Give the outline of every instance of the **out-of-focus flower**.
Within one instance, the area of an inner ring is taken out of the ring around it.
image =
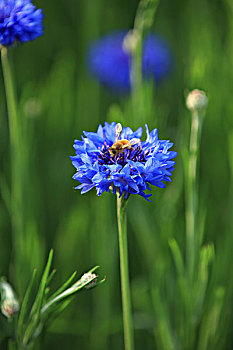
[[[176,157],[177,153],[169,150],[174,144],[167,140],[159,140],[157,128],[150,132],[146,124],[146,131],[147,137],[145,141],[140,140],[143,131],[142,126],[134,132],[128,127],[121,127],[121,125],[114,122],[110,124],[106,122],[103,128],[100,124],[96,132],[84,132],[84,136],[81,140],[75,140],[74,147],[77,155],[71,157],[72,163],[78,172],[72,177],[81,183],[76,189],[81,189],[81,194],[85,193],[95,187],[98,196],[105,192],[113,191],[114,194],[118,193],[126,198],[131,194],[138,194],[147,199],[152,194],[146,194],[145,191],[150,189],[149,185],[154,185],[163,188],[165,187],[163,181],[171,181],[170,177],[175,163],[172,159]]]
[[[130,73],[132,58],[130,53],[134,48],[137,37],[136,35],[131,35],[131,32],[121,31],[106,36],[99,40],[93,43],[90,47],[88,55],[88,65],[90,70],[97,79],[104,85],[118,93],[124,93],[130,91],[131,86],[130,79]],[[170,49],[167,43],[159,36],[151,34],[146,37],[143,45],[142,70],[143,78],[146,79],[153,77],[158,84],[170,71],[172,63],[172,58]]]
[[[42,23],[43,17],[42,10],[35,7],[31,2],[31,0],[0,0],[0,41],[1,45],[5,46],[9,46],[16,42],[20,42],[22,43],[33,40],[42,35],[43,33],[43,27]]]
[[[205,92],[198,89],[193,89],[188,95],[186,101],[187,108],[192,111],[197,110],[203,110],[207,108],[208,104],[208,99]]]
[[[1,302],[0,300],[1,308],[1,312],[8,318],[9,318],[14,314],[19,311],[19,304],[17,299],[16,298],[12,288],[10,285],[10,284],[3,280],[0,280],[0,288]]]

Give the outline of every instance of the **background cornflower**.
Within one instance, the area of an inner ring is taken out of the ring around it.
[[[81,189],[81,193],[85,193],[94,187],[97,189],[97,195],[101,195],[105,191],[109,192],[112,190],[114,194],[118,193],[128,199],[129,194],[138,194],[146,198],[150,196],[144,192],[150,189],[149,185],[154,185],[160,187],[165,187],[163,181],[170,181],[171,172],[175,163],[172,159],[176,157],[176,152],[168,150],[174,145],[170,141],[164,140],[159,140],[157,128],[150,132],[146,124],[146,131],[147,137],[145,141],[141,141],[143,129],[141,127],[134,132],[128,127],[123,127],[122,131],[117,134],[116,130],[119,125],[115,122],[109,123],[105,122],[105,126],[99,125],[97,132],[84,132],[84,136],[83,141],[75,140],[74,148],[76,152],[76,156],[71,157],[73,164],[77,171],[73,178],[81,183],[76,189]]]
[[[103,84],[107,87],[119,93],[129,92],[131,88],[130,73],[132,62],[132,58],[130,53],[130,49],[127,48],[127,44],[124,40],[128,32],[126,31],[120,31],[109,34],[93,43],[89,48],[88,59],[88,66],[93,75]],[[171,69],[172,63],[172,58],[171,51],[168,44],[160,35],[150,34],[145,39],[143,47],[142,64],[142,70],[143,78],[146,79],[153,78],[158,83],[168,75]]]
[[[0,43],[5,46],[10,46],[15,42],[19,42],[24,43],[35,39],[43,34],[43,27],[42,23],[43,17],[42,10],[37,8],[32,4],[31,0],[0,0]]]

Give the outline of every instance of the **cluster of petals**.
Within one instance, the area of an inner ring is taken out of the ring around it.
[[[24,43],[35,39],[43,34],[43,26],[42,22],[43,18],[42,10],[35,7],[31,2],[31,0],[0,0],[0,41],[1,45],[6,46],[10,46],[16,42]]]
[[[142,126],[134,132],[128,127],[123,128],[118,140],[128,140],[139,139],[138,144],[134,144],[132,147],[117,155],[112,155],[109,150],[116,142],[116,125],[115,121],[110,124],[106,122],[104,126],[99,125],[97,132],[84,132],[84,136],[82,136],[82,140],[74,140],[74,148],[77,154],[71,157],[72,163],[78,172],[72,177],[80,183],[75,189],[81,189],[82,194],[87,192],[95,187],[98,195],[100,195],[104,192],[112,192],[128,198],[129,194],[137,194],[142,196],[147,199],[152,194],[146,194],[147,190],[151,190],[150,185],[154,185],[161,188],[165,187],[164,181],[171,181],[170,177],[175,163],[172,159],[176,157],[177,153],[169,150],[172,147],[173,143],[167,140],[159,140],[157,128],[150,132],[146,124],[146,132],[147,136],[145,141],[140,141],[143,131]]]
[[[104,85],[110,89],[118,93],[127,93],[131,88],[130,74],[132,62],[131,54],[124,48],[124,40],[128,32],[126,31],[118,31],[107,35],[93,43],[92,44],[89,49],[88,58],[88,65],[91,73]],[[172,57],[170,48],[166,41],[160,36],[154,34],[150,34],[145,39],[143,47],[142,62],[142,74],[144,79],[148,79],[153,78],[158,84],[168,75],[171,70],[172,62]]]

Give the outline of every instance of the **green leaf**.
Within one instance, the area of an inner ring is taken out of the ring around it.
[[[55,306],[57,307],[48,315],[50,316],[45,319],[47,320],[44,320],[44,325],[46,328],[50,326],[50,325],[64,310],[73,300],[74,296],[71,297],[65,300],[63,300],[63,302]]]
[[[50,268],[51,266],[53,254],[53,250],[51,248],[48,259],[47,264],[44,271],[39,288],[39,290],[34,303],[30,314],[28,326],[26,330],[24,335],[23,342],[24,345],[28,343],[32,337],[34,332],[36,329],[40,320],[40,313],[44,297],[45,290],[49,273]]]
[[[34,283],[35,282],[35,278],[37,271],[35,268],[33,271],[32,277],[27,288],[21,307],[18,320],[17,332],[17,336],[20,340],[22,338],[24,330],[24,326],[26,322],[26,317],[29,312],[30,300]]]
[[[10,214],[12,210],[11,201],[11,197],[10,192],[5,179],[3,175],[1,173],[0,176],[0,192],[3,199],[7,208],[7,209]]]
[[[64,300],[65,299],[69,298],[80,290],[89,285],[95,280],[96,280],[97,276],[95,275],[94,274],[92,278],[88,279],[82,278],[86,275],[84,274],[80,279],[69,288],[57,295],[52,299],[50,298],[49,300],[44,306],[41,311],[41,317],[44,319],[48,318],[49,315],[57,309],[57,304]],[[96,266],[87,272],[87,274],[91,274],[100,266]],[[98,283],[101,284],[106,279],[103,279],[103,280]],[[63,289],[64,285],[62,288]]]
[[[48,298],[47,302],[49,302],[53,299],[58,295],[63,292],[66,288],[68,288],[73,281],[77,273],[77,271],[75,271],[65,283],[54,293]]]
[[[201,313],[202,308],[205,297],[209,275],[208,270],[209,265],[212,261],[215,255],[214,248],[213,244],[209,244],[209,245],[202,247],[200,254],[200,258],[198,272],[197,279],[194,287],[195,291],[196,305],[196,317],[198,318]]]
[[[214,342],[215,344],[216,338],[216,334],[218,326],[224,298],[225,294],[225,291],[223,287],[217,287],[214,291],[212,297],[212,301],[211,299],[209,310],[206,311],[201,324],[199,341],[197,349],[202,350],[215,349]]]
[[[169,245],[172,253],[176,268],[178,276],[180,277],[184,276],[184,265],[182,255],[179,247],[175,239],[173,238],[172,237],[169,241]]]
[[[164,302],[162,301],[159,289],[157,287],[153,289],[152,294],[152,300],[155,311],[156,317],[156,325],[154,329],[155,337],[157,343],[158,341],[158,347],[159,349],[168,350],[174,350],[178,349],[178,348],[173,335],[171,326],[170,325],[169,318]]]
[[[50,275],[49,274],[47,281],[46,282],[46,286],[50,286],[49,285],[54,276],[56,272],[56,269],[52,270],[52,271]]]

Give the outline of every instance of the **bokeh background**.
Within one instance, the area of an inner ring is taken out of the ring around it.
[[[71,305],[50,327],[45,336],[43,348],[96,350],[101,349],[123,349],[123,342],[115,197],[109,194],[97,197],[94,190],[84,196],[72,188],[76,185],[72,178],[74,171],[69,156],[73,154],[73,140],[80,137],[83,130],[93,131],[104,121],[122,121],[133,128],[139,127],[146,119],[136,120],[131,112],[129,96],[119,96],[112,94],[94,80],[88,72],[86,64],[87,49],[92,41],[114,30],[132,28],[138,1],[74,0],[42,0],[35,2],[45,12],[44,37],[10,51],[25,137],[28,146],[25,151],[28,167],[28,180],[25,186],[26,213],[28,225],[25,235],[25,267],[19,274],[12,262],[12,242],[10,217],[4,199],[0,200],[0,274],[8,277],[21,299],[35,265],[42,271],[50,248],[54,248],[55,255],[53,265],[57,270],[54,287],[58,286],[76,269],[80,275],[96,265],[100,265],[99,275],[106,276],[106,283],[91,291],[78,294]],[[200,216],[204,223],[204,242],[214,242],[216,255],[211,270],[208,289],[217,288],[221,307],[217,304],[214,317],[219,320],[216,331],[216,338],[210,349],[233,349],[232,323],[233,297],[233,275],[231,271],[233,252],[232,180],[233,168],[233,101],[232,97],[233,75],[233,6],[231,0],[177,0],[173,1],[163,0],[159,4],[152,30],[164,36],[171,46],[174,58],[173,72],[153,93],[153,102],[146,120],[151,129],[158,127],[160,139],[171,139],[176,145],[172,148],[178,152],[177,163],[172,180],[165,190],[153,188],[152,204],[141,198],[131,198],[128,207],[128,229],[130,260],[130,273],[137,349],[170,349],[166,345],[160,346],[157,338],[157,327],[163,328],[162,315],[169,317],[172,326],[178,316],[175,272],[168,242],[171,237],[175,237],[184,253],[185,245],[185,224],[184,183],[182,153],[188,142],[190,126],[190,115],[185,106],[185,97],[188,91],[194,88],[205,89],[209,98],[209,107],[204,121],[201,148],[199,189],[200,193]],[[3,83],[1,74],[0,93],[0,176],[4,189],[10,186],[10,161],[7,116]],[[208,297],[204,306],[208,310]]]

